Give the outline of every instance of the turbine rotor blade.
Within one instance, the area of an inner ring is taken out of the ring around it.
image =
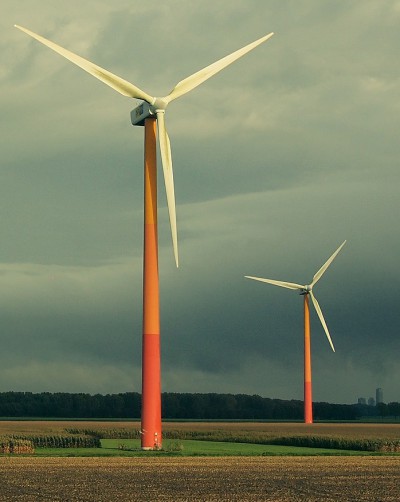
[[[282,287],[294,290],[302,290],[306,287],[295,283],[280,281],[270,279],[266,279],[257,277],[249,276],[245,276],[246,278],[258,281],[263,282]]]
[[[319,304],[312,291],[310,291],[310,295],[314,306],[324,330],[332,349],[335,353],[335,349],[326,323]]]
[[[316,273],[313,278],[311,285],[311,287],[314,286],[321,277],[340,251],[346,242],[346,239],[339,247],[324,264]]]
[[[169,95],[163,98],[167,103],[187,93],[226,67],[262,43],[271,38],[274,33],[270,33],[223,58],[208,66],[202,69],[181,81],[176,85]]]
[[[165,121],[165,110],[156,110],[157,118],[158,132],[162,163],[169,215],[171,230],[174,254],[177,268],[179,265],[178,252],[177,235],[176,210],[173,175],[172,160],[170,141],[166,130]]]
[[[53,50],[87,72],[115,90],[125,96],[140,99],[148,102],[151,104],[154,98],[134,85],[118,76],[83,58],[39,35],[25,28],[15,24],[15,27],[29,35],[35,39]]]

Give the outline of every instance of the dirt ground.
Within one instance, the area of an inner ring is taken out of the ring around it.
[[[370,457],[212,457],[112,458],[64,458],[6,457],[0,458],[0,501],[14,502],[51,501],[85,502],[144,501],[148,502],[179,501],[226,501],[321,502],[342,501],[361,502],[365,501],[396,502],[400,501],[400,457]]]

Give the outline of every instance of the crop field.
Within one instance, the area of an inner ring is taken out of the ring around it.
[[[250,437],[260,435],[267,437],[296,436],[307,435],[353,438],[369,438],[400,439],[400,423],[391,424],[383,423],[318,423],[310,424],[287,422],[289,423],[263,422],[191,422],[163,422],[163,431],[166,436],[175,431],[190,433],[216,433],[236,435],[246,434]],[[27,434],[31,433],[42,434],[58,434],[68,429],[83,430],[87,429],[100,431],[105,430],[123,431],[127,430],[136,431],[140,428],[140,422],[136,421],[63,421],[39,420],[35,421],[29,420],[2,420],[0,424],[0,435],[13,434]]]
[[[168,422],[164,424],[164,431],[178,430],[195,431],[224,431],[234,433],[247,433],[250,435],[263,434],[271,437],[301,435],[317,435],[356,438],[400,438],[400,423],[391,424],[385,423],[318,423],[310,424],[287,422],[197,422]]]
[[[328,454],[335,454],[384,453],[400,454],[400,424],[320,423],[308,425],[301,423],[235,422],[168,422],[163,424],[163,451],[158,454],[180,451],[182,455],[210,454],[221,455],[228,454],[227,445],[231,454],[236,454],[232,448],[235,444],[243,446],[238,450],[248,455],[266,454],[275,454],[274,446],[280,445],[280,454]],[[107,455],[122,455],[122,451],[104,452],[104,441],[115,439],[121,442],[120,449],[128,450],[137,449],[140,439],[139,422],[113,421],[22,421],[0,421],[0,453],[17,453],[17,448],[28,453],[29,448],[37,448],[37,454],[44,455],[49,454],[67,456],[65,449],[69,449],[69,456],[75,448],[74,456]],[[255,448],[261,445],[269,448]],[[64,449],[63,453],[55,449]],[[200,442],[205,447],[200,449]],[[244,447],[252,445],[251,449]],[[46,449],[52,450],[46,454]]]
[[[400,498],[400,457],[374,457],[243,457],[121,458],[64,458],[8,457],[0,458],[0,501],[21,501],[28,502],[40,500],[77,502],[144,501],[229,501],[318,502],[343,501],[360,502],[365,501],[398,502]]]
[[[29,437],[53,437],[77,434],[91,434],[101,438],[102,448],[71,449],[67,448],[36,448],[35,455],[0,455],[0,502],[49,500],[54,501],[108,502],[113,501],[253,501],[296,502],[365,501],[398,502],[400,498],[400,454],[361,452],[346,452],[346,456],[338,456],[330,449],[281,446],[285,440],[293,438],[330,438],[335,441],[374,441],[386,440],[393,443],[400,439],[400,424],[328,424],[224,422],[171,422],[163,424],[165,452],[118,451],[117,444],[139,445],[139,422],[69,421],[0,421],[0,436]],[[187,452],[172,449],[168,451],[168,444],[183,445]]]

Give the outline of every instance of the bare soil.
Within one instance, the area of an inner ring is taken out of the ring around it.
[[[131,458],[52,458],[2,457],[0,461],[0,501],[67,501],[71,502],[158,501],[191,501],[238,501],[309,502],[354,501],[398,502],[400,498],[400,457],[277,457]]]

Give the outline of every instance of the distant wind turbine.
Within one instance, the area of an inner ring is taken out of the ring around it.
[[[313,423],[312,399],[311,355],[310,326],[310,317],[308,296],[310,296],[315,309],[317,313],[326,335],[333,351],[335,350],[329,331],[319,304],[313,292],[313,288],[320,279],[342,248],[346,242],[345,240],[316,273],[313,277],[311,284],[305,285],[250,276],[244,276],[247,278],[294,290],[300,291],[300,295],[304,295],[304,423]]]
[[[131,83],[37,34],[23,27],[14,25],[19,29],[53,50],[118,92],[123,95],[144,101],[131,112],[132,125],[145,125],[145,188],[144,211],[143,330],[142,379],[142,449],[153,449],[161,447],[161,407],[159,313],[158,243],[157,215],[156,136],[155,122],[157,123],[160,148],[175,260],[178,267],[178,246],[174,187],[170,141],[167,132],[165,122],[165,111],[170,102],[184,95],[271,37],[273,33],[268,34],[210,65],[179,82],[168,95],[161,97],[154,97]]]

